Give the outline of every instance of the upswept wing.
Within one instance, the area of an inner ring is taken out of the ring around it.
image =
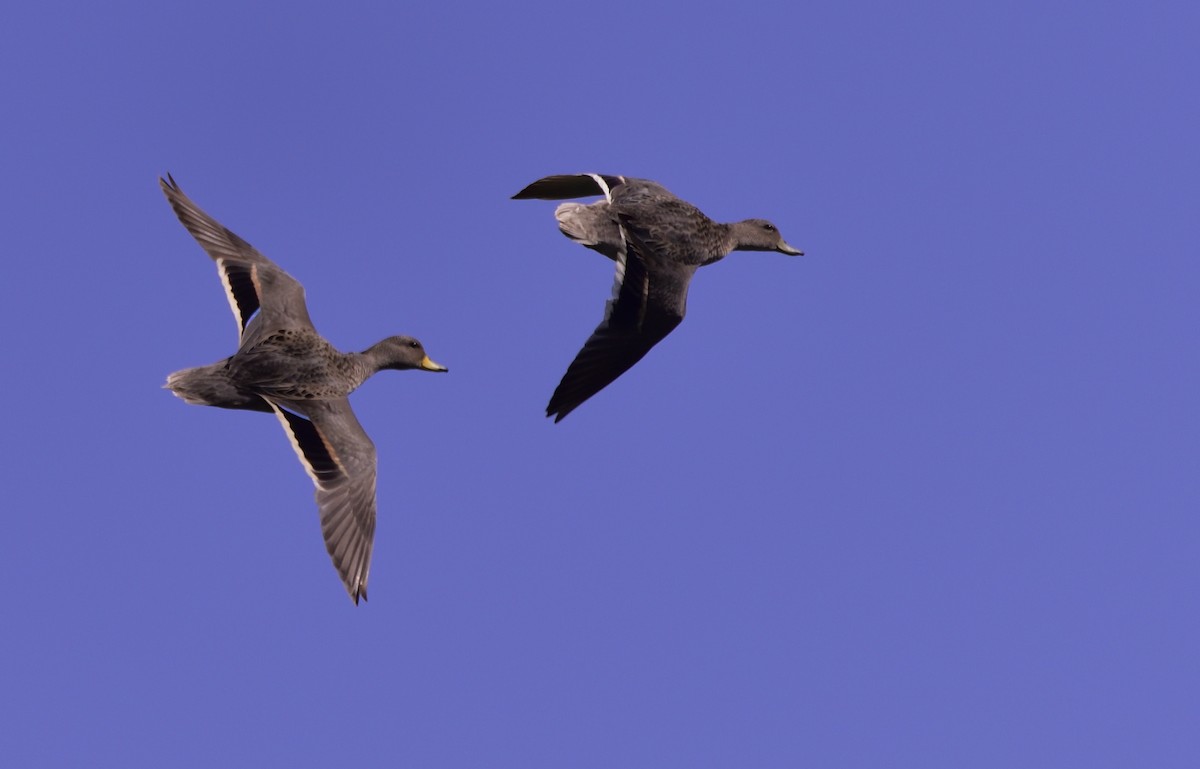
[[[587,173],[583,174],[551,175],[533,182],[514,195],[512,199],[527,199],[560,200],[603,195],[611,199],[611,190],[626,181],[625,177]]]
[[[312,326],[306,307],[303,286],[247,242],[212,218],[184,194],[169,173],[166,179],[160,178],[160,185],[180,221],[215,262],[239,331],[239,343],[244,344],[255,334],[247,330],[255,316],[262,319],[254,325],[272,328]]]

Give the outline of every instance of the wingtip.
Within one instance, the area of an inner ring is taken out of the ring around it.
[[[555,424],[556,424],[563,420],[575,407],[565,407],[551,403],[547,408],[546,413],[547,418],[553,418]]]
[[[537,198],[536,191],[544,179],[538,179],[540,180],[528,184],[510,197],[512,200],[535,199]]]
[[[542,199],[538,193],[545,179],[528,184],[509,198],[515,200]]]

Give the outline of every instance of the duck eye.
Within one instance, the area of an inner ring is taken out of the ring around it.
[[[768,222],[763,224],[763,228],[770,232],[774,232],[778,229],[771,223]]]
[[[410,340],[409,344],[407,345],[411,348],[416,349],[420,347],[420,343],[415,340]]]

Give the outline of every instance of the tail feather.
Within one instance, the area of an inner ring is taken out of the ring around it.
[[[565,236],[614,260],[618,258],[622,242],[619,226],[612,218],[608,209],[609,204],[604,200],[588,205],[572,202],[561,203],[554,211],[560,230]]]
[[[258,395],[241,387],[229,377],[226,367],[226,361],[215,364],[176,371],[168,376],[164,387],[189,404],[213,406],[222,408],[260,411],[271,413],[270,405]]]

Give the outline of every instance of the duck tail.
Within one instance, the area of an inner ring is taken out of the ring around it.
[[[211,365],[185,369],[174,372],[168,376],[164,387],[188,404],[213,406],[223,408],[263,411],[270,413],[273,409],[258,395],[240,388],[229,376],[225,360]]]
[[[555,214],[560,230],[565,236],[614,260],[618,257],[622,242],[619,226],[609,213],[608,204],[604,201],[591,204],[584,204],[573,202],[565,202],[556,207]]]

